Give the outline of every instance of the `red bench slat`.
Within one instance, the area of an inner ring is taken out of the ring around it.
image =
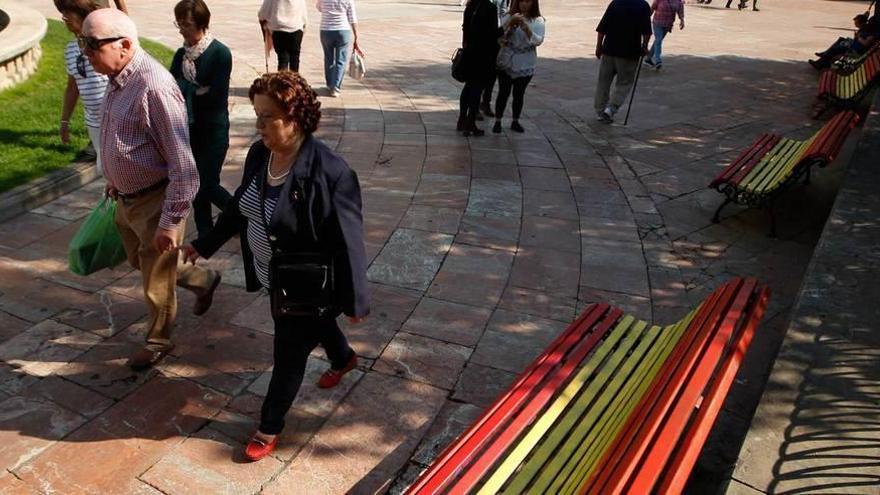
[[[629,418],[621,432],[600,462],[601,470],[594,474],[595,479],[588,480],[578,492],[603,494],[610,493],[621,493],[627,481],[637,467],[638,461],[649,447],[649,440],[661,425],[657,412],[663,413],[671,407],[677,389],[688,366],[684,365],[692,347],[692,343],[699,340],[710,322],[718,320],[741,283],[741,279],[734,279],[721,290],[713,293],[701,312],[692,320],[691,324],[661,369],[650,389],[637,407],[637,413]],[[698,331],[690,331],[693,327]]]
[[[633,493],[650,493],[662,474],[694,410],[707,387],[727,345],[732,339],[738,323],[744,312],[756,286],[755,279],[748,279],[736,294],[731,306],[716,329],[709,329],[710,340],[696,350],[697,361],[691,366],[691,373],[681,394],[676,397],[674,407],[665,417],[662,428],[654,438],[653,447],[646,455],[629,489]]]
[[[759,290],[753,302],[753,306],[747,310],[749,317],[731,349],[731,356],[725,360],[712,387],[700,405],[700,409],[694,421],[694,427],[688,431],[675,456],[665,471],[667,475],[663,480],[658,490],[659,493],[668,494],[682,492],[694,465],[716,419],[760,321],[765,313],[770,293],[769,289],[765,287]]]
[[[649,411],[646,409],[637,407],[632,415],[628,418],[617,437],[607,449],[596,465],[603,468],[595,470],[578,491],[582,495],[588,493],[601,493],[613,472],[613,468],[617,465],[630,449],[633,441],[639,432],[639,427],[643,422]],[[692,320],[691,324],[701,325],[711,313],[721,295],[721,291],[715,291],[708,297],[700,311]],[[658,372],[657,377],[661,377],[671,373],[669,362],[677,362],[681,357],[681,352],[675,347],[667,360]],[[653,384],[645,394],[644,402],[651,402],[656,401],[663,387]],[[687,331],[681,337],[687,338]]]

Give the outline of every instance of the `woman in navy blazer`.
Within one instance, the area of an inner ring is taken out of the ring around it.
[[[337,385],[343,375],[355,367],[357,359],[335,319],[343,311],[354,324],[369,314],[361,196],[357,176],[340,156],[312,136],[320,118],[320,104],[315,93],[298,73],[285,71],[256,78],[248,93],[257,114],[257,126],[262,139],[251,146],[246,159],[241,185],[211,231],[183,249],[186,261],[194,262],[199,257],[209,258],[237,233],[242,232],[240,238],[248,291],[255,291],[270,284],[269,262],[274,253],[322,252],[334,259],[336,313],[320,317],[290,317],[275,320],[274,343],[274,368],[268,391],[262,407],[259,429],[248,443],[244,453],[250,460],[257,460],[271,453],[284,426],[284,419],[301,385],[309,353],[320,343],[332,364],[317,383],[322,389]]]

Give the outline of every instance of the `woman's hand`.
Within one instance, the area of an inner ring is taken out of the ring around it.
[[[201,256],[191,244],[188,244],[180,248],[180,250],[183,254],[183,260],[184,264],[188,262],[192,263],[194,265],[197,259],[201,257]]]
[[[365,52],[361,49],[359,44],[358,43],[356,39],[353,44],[353,51],[354,51],[360,55],[361,57],[365,57]]]

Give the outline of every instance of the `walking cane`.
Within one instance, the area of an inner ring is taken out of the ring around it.
[[[644,54],[639,59],[638,64],[637,71],[633,85],[632,91],[624,121],[623,125],[625,126],[627,125],[634,96],[637,84],[639,79],[641,67],[644,59]]]

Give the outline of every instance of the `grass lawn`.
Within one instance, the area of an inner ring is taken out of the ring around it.
[[[54,170],[67,166],[89,142],[83,118],[81,104],[77,103],[77,108],[71,118],[71,142],[68,146],[61,143],[59,135],[59,124],[64,90],[66,86],[67,76],[64,66],[63,52],[65,45],[74,37],[60,21],[49,20],[46,37],[42,41],[43,54],[37,71],[26,81],[12,88],[0,92],[0,193]],[[141,40],[143,47],[166,67],[170,66],[173,51],[155,42]]]

